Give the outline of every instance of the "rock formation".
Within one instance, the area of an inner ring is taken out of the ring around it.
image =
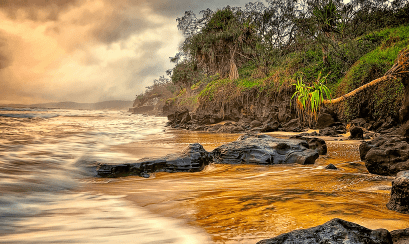
[[[319,153],[315,150],[309,149],[309,145],[305,140],[290,139],[290,140],[274,138],[266,135],[246,135],[241,137],[236,141],[223,145],[213,150],[214,159],[215,163],[224,164],[262,164],[266,165],[279,164],[314,164],[315,160],[319,157]]]
[[[397,178],[392,182],[391,197],[389,202],[387,205],[388,209],[407,214],[409,213],[409,171],[404,171],[397,174]]]
[[[307,229],[295,230],[291,232],[280,235],[274,238],[259,241],[257,244],[293,244],[297,243],[312,244],[342,244],[346,243],[351,244],[392,244],[392,237],[388,230],[384,229],[372,230],[351,222],[335,218],[321,225]]]
[[[363,142],[359,147],[361,160],[365,162],[365,165],[370,173],[382,175],[395,175],[401,171],[409,170],[409,145],[404,138],[396,136],[381,136],[371,140],[373,141]]]
[[[97,174],[102,177],[116,177],[134,175],[145,177],[149,177],[149,173],[160,172],[194,172],[201,171],[204,167],[212,162],[211,154],[204,149],[202,145],[195,143],[196,144],[191,144],[179,154],[174,154],[168,155],[162,158],[150,158],[142,159],[134,163],[115,165],[101,165],[97,170]]]

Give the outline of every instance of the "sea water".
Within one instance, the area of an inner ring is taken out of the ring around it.
[[[205,243],[209,240],[206,235],[180,221],[155,215],[125,200],[123,196],[116,196],[90,193],[83,189],[88,179],[96,177],[95,170],[98,164],[115,164],[134,162],[138,158],[110,150],[114,146],[137,141],[153,135],[163,134],[166,118],[137,115],[119,111],[100,111],[24,108],[0,108],[0,243]]]

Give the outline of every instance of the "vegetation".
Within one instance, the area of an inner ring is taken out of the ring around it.
[[[313,86],[308,86],[302,82],[302,77],[298,77],[296,85],[295,83],[296,90],[291,99],[295,97],[297,98],[297,106],[299,109],[300,117],[303,118],[304,113],[307,113],[308,118],[316,120],[318,111],[319,111],[321,105],[324,101],[324,97],[331,99],[331,94],[330,90],[326,87],[324,83],[326,80],[327,76],[322,76],[320,72],[316,80],[312,85]]]
[[[289,93],[289,97],[296,92],[293,101],[297,99],[301,92],[295,88],[303,86],[312,88],[307,92],[310,105],[294,106],[299,112],[308,107],[314,113],[318,112],[318,107],[324,98],[323,94],[330,93],[335,97],[343,95],[385,74],[392,66],[400,50],[409,46],[409,4],[407,0],[368,0],[364,1],[354,0],[346,4],[339,0],[268,0],[266,4],[259,2],[246,4],[245,8],[226,7],[214,11],[209,9],[203,10],[198,15],[188,10],[183,17],[177,18],[178,26],[185,36],[179,52],[170,60],[176,64],[168,73],[174,86],[178,91],[172,93],[172,101],[177,107],[188,104],[193,110],[201,105],[213,106],[237,99],[245,94],[254,92],[259,96],[269,96],[274,97],[284,91]],[[341,104],[339,108],[344,119],[351,119],[364,115],[368,108],[374,116],[389,116],[402,104],[403,86],[398,78],[382,84],[378,84],[361,96],[367,96],[369,103],[363,104],[358,102],[359,97],[352,97]],[[325,77],[325,85],[316,81]],[[181,96],[179,90],[187,90]],[[314,92],[320,89],[320,95]],[[321,74],[328,74],[322,78]]]

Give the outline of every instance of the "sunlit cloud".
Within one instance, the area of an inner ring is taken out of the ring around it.
[[[61,0],[57,1],[39,0],[24,1],[20,0],[2,0],[0,4],[0,93],[0,103],[32,103],[54,101],[94,102],[113,99],[124,100],[131,100],[167,70],[173,67],[168,58],[174,56],[183,38],[177,28],[176,17],[182,16],[186,10],[194,9],[198,13],[201,9],[222,7],[234,3],[244,3],[249,1],[205,1],[182,0],[178,1],[162,0],[153,1],[143,0],[119,0],[115,1],[103,0]]]

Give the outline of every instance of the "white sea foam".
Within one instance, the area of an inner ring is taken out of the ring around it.
[[[90,177],[99,163],[121,163],[133,161],[128,155],[111,151],[112,146],[136,141],[153,134],[162,133],[166,118],[146,117],[121,112],[109,111],[63,110],[52,109],[39,113],[27,109],[16,114],[12,109],[0,114],[0,237],[0,243],[204,243],[208,242],[207,236],[180,222],[152,215],[143,209],[133,206],[120,197],[111,197],[86,193],[74,193],[84,177]],[[43,118],[30,120],[26,118]]]

